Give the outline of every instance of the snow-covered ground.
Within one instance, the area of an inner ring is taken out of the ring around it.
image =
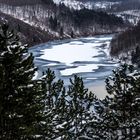
[[[121,2],[111,2],[105,1],[102,1],[98,2],[94,2],[92,3],[92,7],[95,9],[110,9],[111,7],[111,6],[119,4]]]
[[[39,69],[38,76],[41,77],[42,71],[46,71],[49,67],[50,68],[54,71],[55,71],[57,78],[60,78],[64,80],[66,85],[70,84],[69,83],[69,78],[72,78],[75,73],[79,76],[83,77],[83,79],[84,83],[88,85],[89,84],[94,83],[98,81],[103,80],[112,73],[112,69],[116,68],[119,64],[116,62],[111,60],[109,56],[109,44],[113,36],[114,35],[103,35],[101,36],[92,37],[86,38],[72,39],[60,41],[56,41],[47,43],[32,47],[29,51],[32,52],[35,57],[35,63],[36,65]]]
[[[68,7],[72,9],[76,9],[81,10],[79,9],[85,8],[92,9],[92,4],[89,2],[84,3],[79,1],[73,0],[53,0],[55,4],[56,2],[57,6],[59,4],[63,4]]]
[[[115,2],[101,1],[102,2],[98,1],[100,2],[94,2],[96,1],[93,2],[89,1],[83,2],[75,0],[52,0],[55,2],[53,3],[60,4],[65,4],[65,6],[66,6],[73,9],[79,9],[79,10],[83,8],[92,9],[105,9],[109,8],[113,5],[115,4],[119,4],[119,2]]]

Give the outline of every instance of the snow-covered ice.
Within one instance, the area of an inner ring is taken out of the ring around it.
[[[75,45],[74,42],[66,43],[54,46],[51,49],[47,49],[43,50],[43,55],[38,58],[42,59],[56,61],[58,61],[67,65],[71,66],[73,62],[78,61],[98,61],[98,59],[96,58],[92,58],[98,54],[101,54],[101,51],[100,53],[98,48],[95,47],[101,45],[101,43],[94,43],[96,44],[90,43],[83,43],[83,45],[79,44],[78,45],[76,41],[75,40]]]
[[[109,44],[113,36],[114,35],[100,35],[102,36],[88,37],[89,38],[70,39],[66,40],[49,42],[45,44],[38,45],[31,48],[29,51],[32,52],[35,57],[35,63],[39,70],[38,77],[39,77],[42,71],[46,71],[48,67],[55,71],[57,77],[62,79],[65,80],[66,85],[69,79],[69,78],[73,77],[74,74],[78,74],[76,75],[83,77],[83,81],[86,83],[90,83],[99,80],[104,79],[109,75],[112,73],[112,69],[116,68],[119,64],[116,62],[111,60],[109,56]]]
[[[83,73],[90,72],[94,72],[95,69],[98,69],[98,65],[96,64],[86,64],[88,65],[80,66],[79,66],[75,68],[71,68],[63,70],[60,71],[61,75],[66,76],[71,75],[77,73]]]

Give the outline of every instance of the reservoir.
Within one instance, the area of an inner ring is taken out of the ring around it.
[[[38,78],[42,76],[42,72],[44,71],[44,72],[49,68],[55,72],[56,76],[57,79],[61,79],[64,80],[65,86],[69,86],[69,78],[73,78],[73,75],[77,75],[83,78],[83,79],[85,86],[92,90],[97,92],[98,88],[96,87],[99,87],[99,92],[104,92],[105,89],[104,87],[105,83],[104,82],[107,77],[112,74],[112,70],[118,67],[119,63],[116,61],[112,60],[109,54],[110,48],[110,42],[113,36],[112,34],[110,35],[100,35],[92,37],[74,39],[70,39],[54,41],[43,44],[37,45],[31,48],[30,48],[29,52],[33,53],[34,57],[35,57],[34,62],[36,67],[38,67],[38,71],[35,76],[35,78]],[[106,94],[104,93],[100,93],[100,95],[102,94]],[[101,90],[101,88],[104,88],[104,89]],[[95,91],[94,89],[95,86]]]

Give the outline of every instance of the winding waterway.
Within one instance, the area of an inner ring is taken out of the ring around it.
[[[56,41],[54,41],[39,45],[33,47],[28,51],[32,52],[35,58],[34,61],[35,64],[38,68],[38,74],[37,72],[35,78],[38,78],[42,76],[42,71],[46,71],[49,68],[55,72],[58,79],[60,78],[64,80],[66,87],[69,83],[69,78],[72,78],[74,74],[76,74],[81,77],[82,77],[84,82],[86,86],[92,85],[97,85],[102,81],[104,81],[106,77],[110,75],[112,73],[112,69],[114,69],[119,65],[118,62],[112,60],[109,55],[110,44],[111,38],[112,40],[113,35],[100,35],[98,36],[85,38],[71,39]]]

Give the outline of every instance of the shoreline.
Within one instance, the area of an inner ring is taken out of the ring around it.
[[[94,93],[97,98],[102,99],[107,95],[107,92],[105,87],[106,83],[105,82],[105,78],[109,76],[112,72],[112,69],[114,69],[117,67],[117,63],[109,59],[107,51],[109,46],[108,45],[112,37],[111,34],[107,36],[101,35],[94,37],[87,38],[71,39],[52,41],[49,42],[45,45],[44,43],[39,45],[37,45],[29,49],[29,51],[33,53],[33,55],[35,58],[34,62],[36,67],[38,67],[39,75],[36,77],[38,78],[41,76],[40,73],[45,70],[49,68],[53,71],[55,72],[55,76],[59,79],[63,80],[66,87],[69,85],[69,78],[73,79],[73,77],[75,74],[79,77],[82,77],[82,79],[84,83],[84,87],[88,89],[88,91]],[[72,58],[70,57],[66,58],[71,53]],[[61,55],[62,53],[66,54],[68,55]],[[60,47],[59,52],[58,50],[58,46]],[[57,46],[56,48],[51,46]],[[80,49],[81,47],[81,53],[80,51],[79,53]],[[79,43],[79,42],[83,44],[79,44]],[[78,46],[77,48],[74,46]],[[87,54],[89,55],[85,55],[85,53]],[[76,53],[72,53],[75,52],[76,50]],[[73,44],[70,43],[72,42]],[[82,57],[85,56],[87,57]]]
[[[71,40],[75,40],[83,38],[87,38],[90,37],[88,38],[92,37],[90,38],[97,36],[109,35],[113,35],[114,33],[114,35],[120,33],[118,32],[111,32],[109,33],[99,33],[88,35],[75,35],[73,38],[68,36],[65,36],[61,38],[62,37],[57,37],[51,38],[51,39],[46,41],[46,42],[39,43],[35,43],[35,44],[29,47],[29,48],[33,48],[39,46],[46,45],[44,44],[50,43],[56,41],[56,42],[69,40],[73,39]]]

